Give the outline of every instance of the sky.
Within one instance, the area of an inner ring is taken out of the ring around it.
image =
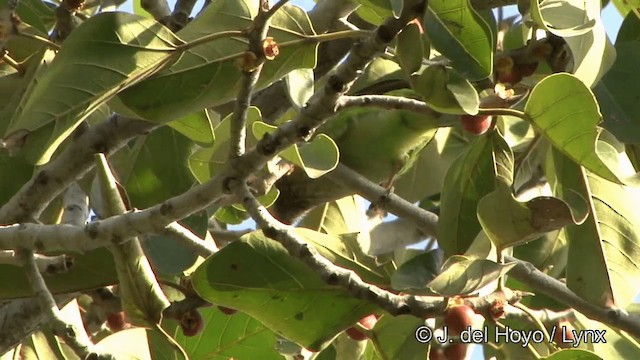
[[[623,19],[614,6],[610,4],[602,11],[602,16],[609,39],[614,43],[619,29]],[[315,6],[313,0],[293,0],[289,2],[308,10]],[[481,347],[479,346],[473,346],[471,360],[479,360],[484,359]],[[505,7],[504,16],[507,17],[518,13],[516,6],[511,6],[506,8]],[[129,1],[120,9],[124,11],[132,12],[132,1]],[[203,0],[198,0],[194,9],[194,13],[198,12],[202,6]],[[247,222],[240,225],[239,228],[253,228],[254,224],[251,222]],[[174,6],[175,0],[169,0],[170,6]]]

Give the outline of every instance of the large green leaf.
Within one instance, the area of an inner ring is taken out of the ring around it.
[[[531,14],[536,23],[544,29],[564,38],[569,46],[573,58],[574,68],[566,71],[571,71],[589,87],[593,86],[610,67],[615,59],[615,51],[609,41],[600,15],[601,5],[599,1],[568,0],[546,0],[539,4],[537,1],[531,1]]]
[[[282,151],[279,155],[303,169],[309,178],[314,179],[319,177],[333,170],[337,166],[339,158],[339,152],[336,143],[328,136],[324,134],[317,134],[312,141],[301,146],[295,144]],[[259,139],[268,133],[274,133],[278,127],[261,122],[255,122],[252,128],[254,136]]]
[[[421,74],[411,76],[411,82],[412,88],[421,95],[426,103],[435,110],[442,113],[453,114],[477,114],[479,107],[479,98],[477,92],[470,82],[462,77],[454,70],[441,65],[433,65],[426,68]]]
[[[626,143],[640,143],[640,102],[636,96],[640,82],[640,73],[637,68],[637,60],[640,56],[640,42],[636,41],[618,43],[616,47],[617,55],[616,61],[593,90],[598,100],[604,119],[603,126],[612,133],[620,140]]]
[[[591,302],[603,306],[612,306],[625,307],[633,300],[637,292],[637,283],[640,279],[640,265],[637,260],[640,256],[640,233],[637,227],[640,222],[640,215],[636,209],[636,204],[640,203],[640,189],[613,183],[601,178],[582,168],[555,149],[548,165],[553,167],[546,171],[554,183],[555,195],[563,199],[575,192],[588,199],[590,215],[582,225],[566,227],[565,231],[569,244],[567,271],[567,285],[572,291]],[[632,167],[627,161],[628,170],[632,172]],[[604,142],[603,146],[612,147]]]
[[[27,156],[38,164],[46,163],[59,145],[75,128],[80,122],[106,101],[127,87],[149,76],[177,58],[179,53],[175,48],[184,43],[170,31],[156,21],[125,13],[111,12],[97,15],[86,21],[66,39],[65,44],[19,110],[14,116],[5,137],[20,130],[32,132],[51,123],[55,124],[43,148],[36,148],[27,141]]]
[[[493,54],[494,46],[490,27],[485,21],[472,7],[469,0],[433,0],[428,3],[429,5],[424,17],[425,30],[428,34],[434,48],[451,60],[455,69],[470,80],[480,80],[488,77],[492,74],[493,66]]]
[[[364,316],[372,313],[376,308],[373,304],[354,298],[342,288],[328,285],[301,261],[290,256],[286,250],[278,243],[265,237],[261,232],[254,232],[230,244],[217,253],[208,258],[193,274],[193,284],[198,294],[208,301],[240,310],[252,316],[273,330],[309,349],[319,349],[338,333],[351,325]]]
[[[378,321],[372,330],[374,335],[374,344],[376,349],[383,359],[395,359],[412,360],[425,359],[427,352],[429,348],[429,344],[416,341],[415,332],[417,328],[424,325],[424,320],[408,315],[403,315],[395,317],[384,316]]]
[[[168,126],[163,126],[150,134],[137,139],[133,149],[128,154],[128,161],[122,168],[129,167],[131,171],[122,170],[118,172],[127,191],[133,207],[144,208],[152,206],[174,196],[181,194],[190,188],[195,181],[187,165],[187,160],[191,154],[193,146],[191,141]]]
[[[190,359],[251,359],[256,357],[259,352],[259,359],[272,360],[280,360],[284,358],[276,351],[277,335],[260,322],[246,314],[238,312],[230,316],[223,313],[216,306],[212,307],[202,308],[198,310],[202,316],[204,324],[203,331],[195,336],[189,337],[185,336],[180,328],[174,320],[167,320],[162,326],[170,333],[186,352]],[[155,344],[161,345],[162,339],[150,336],[150,343],[153,359],[162,358],[169,349],[154,348]],[[172,356],[166,359],[174,359]]]
[[[570,37],[584,34],[591,30],[596,23],[595,19],[590,19],[587,9],[589,2],[581,0],[546,0],[541,2],[535,1],[531,1],[531,17],[541,29],[543,29],[561,37]],[[591,3],[598,3],[596,0]]]
[[[564,73],[559,73],[547,77],[535,86],[525,107],[525,112],[535,127],[550,141],[553,146],[590,171],[599,176],[610,181],[621,183],[620,179],[599,156],[596,142],[600,133],[598,126],[602,119],[598,105],[592,92],[577,78],[572,75]]]
[[[580,201],[578,214],[573,214],[571,206],[558,198],[550,197],[537,197],[526,202],[520,202],[515,199],[508,184],[500,182],[495,190],[481,199],[478,205],[478,218],[485,232],[494,244],[501,249],[525,243],[539,237],[543,234],[570,225],[579,224],[585,221],[588,214],[587,205],[583,199],[572,202],[576,203]]]
[[[477,216],[477,207],[480,199],[494,190],[497,178],[504,182],[510,183],[513,176],[513,155],[509,147],[499,133],[494,131],[483,136],[476,138],[460,156],[456,159],[447,172],[442,191],[440,217],[438,223],[438,241],[447,256],[464,253],[476,237],[481,229]]]
[[[436,293],[446,296],[467,295],[477,291],[493,282],[508,272],[517,263],[510,263],[502,264],[486,259],[475,259],[459,255],[455,255],[447,260],[443,265],[443,271],[430,282],[426,285]]]
[[[155,76],[121,93],[119,100],[139,116],[152,121],[170,121],[201,109],[234,100],[242,78],[242,73],[233,59],[248,50],[246,38],[228,37],[189,49],[175,65],[162,71]],[[187,41],[192,41],[207,35],[226,31],[245,30],[250,27],[259,7],[259,0],[220,0],[212,3],[198,17],[179,32],[179,36]],[[280,48],[280,54],[275,60],[267,62],[263,68],[257,88],[263,88],[281,78],[293,69],[315,67],[317,44],[308,43]],[[305,12],[301,8],[286,5],[272,17],[269,34],[279,43],[303,39],[315,33]]]

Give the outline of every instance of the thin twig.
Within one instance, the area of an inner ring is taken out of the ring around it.
[[[33,252],[29,251],[25,251],[21,254],[24,261],[24,265],[27,277],[36,297],[39,301],[42,308],[49,316],[56,334],[64,339],[66,344],[70,346],[77,355],[82,359],[90,358],[95,359],[115,359],[115,357],[109,354],[99,353],[95,350],[85,331],[66,322],[46,284],[37,266]]]
[[[219,251],[216,245],[210,242],[203,240],[191,231],[178,223],[172,223],[167,226],[163,232],[163,234],[179,240],[181,244],[200,256],[205,258]]]

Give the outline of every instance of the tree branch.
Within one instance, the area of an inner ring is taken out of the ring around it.
[[[55,300],[49,291],[43,278],[37,267],[33,252],[29,251],[24,251],[23,256],[24,264],[28,280],[42,309],[47,313],[53,326],[55,334],[63,338],[65,341],[82,360],[90,357],[93,359],[115,359],[115,357],[109,354],[103,354],[96,352],[85,331],[84,328],[80,329],[65,321]]]
[[[584,300],[567,288],[565,284],[545,274],[539,270],[532,264],[510,256],[505,256],[505,261],[510,262],[516,262],[516,265],[509,271],[508,275],[530,286],[534,289],[549,296],[578,311],[591,319],[601,322],[607,325],[627,332],[635,337],[640,337],[640,317],[636,315],[630,314],[621,309],[607,308],[600,307]]]
[[[325,175],[335,182],[341,185],[354,190],[360,195],[373,203],[382,202],[385,209],[399,217],[407,219],[413,222],[422,231],[424,235],[436,236],[436,228],[439,217],[435,214],[420,208],[412,204],[382,187],[375,184],[366,178],[342,164],[339,164],[334,170]]]
[[[128,140],[136,136],[148,133],[161,125],[140,120],[129,119],[115,114],[108,120],[90,128],[73,140],[63,152],[43,167],[6,203],[0,207],[0,224],[8,224],[33,220],[38,218],[47,205],[73,182],[88,172],[94,165],[94,154],[98,152],[111,153],[125,145]]]

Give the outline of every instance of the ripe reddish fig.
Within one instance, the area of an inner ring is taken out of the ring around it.
[[[486,115],[470,115],[466,114],[461,116],[461,125],[466,131],[475,135],[480,135],[486,132],[490,128],[491,124],[491,120],[490,116]]]
[[[565,320],[562,320],[558,322],[554,337],[554,342],[561,348],[572,348],[574,340],[573,330],[576,330],[571,323]]]
[[[468,350],[468,344],[460,343],[454,343],[447,346],[444,350],[444,359],[449,360],[462,360],[466,359],[467,354]]]
[[[456,306],[451,306],[446,310],[444,318],[444,323],[448,328],[450,334],[454,335],[458,335],[472,325],[473,319],[475,312],[470,306],[466,305],[454,305]]]
[[[227,315],[232,315],[236,313],[237,311],[238,310],[222,306],[218,306],[218,309],[223,313]]]
[[[365,329],[370,330],[374,327],[378,319],[376,315],[372,314],[359,320],[358,323],[364,327]],[[362,333],[357,327],[351,327],[346,330],[347,335],[352,339],[358,341],[362,341],[367,339],[367,335]]]
[[[180,325],[182,329],[184,335],[188,337],[194,336],[201,332],[204,326],[204,322],[202,317],[196,309],[192,309],[182,314],[182,316],[180,319]]]
[[[112,313],[107,314],[106,319],[106,323],[108,327],[111,331],[116,332],[125,329],[127,325],[127,323],[125,320],[125,315],[123,311]]]

